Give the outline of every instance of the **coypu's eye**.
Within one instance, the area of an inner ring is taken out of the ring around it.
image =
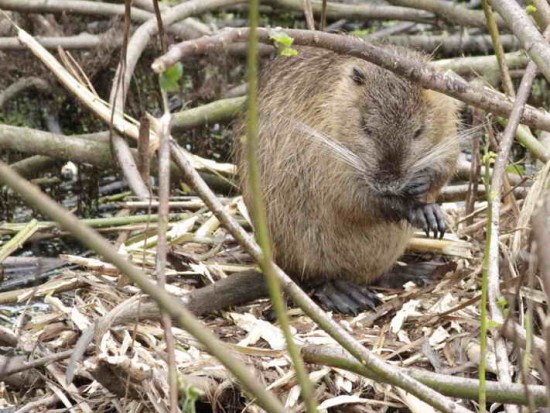
[[[365,75],[363,71],[356,67],[354,67],[353,70],[351,77],[354,82],[360,85],[362,85],[364,84],[366,79]]]
[[[413,137],[415,140],[419,138],[421,138],[420,137],[424,131],[424,127],[422,126],[416,130],[413,136]]]

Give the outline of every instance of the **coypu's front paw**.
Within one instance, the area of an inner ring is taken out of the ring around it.
[[[407,220],[414,226],[423,229],[429,238],[431,230],[434,234],[434,238],[443,238],[446,228],[446,224],[444,215],[439,205],[437,204],[420,204],[410,209]]]
[[[314,296],[326,310],[347,314],[356,315],[363,311],[370,309],[374,310],[379,301],[376,295],[367,286],[358,284],[344,280],[333,280],[328,282],[321,287],[315,290]]]
[[[403,191],[405,196],[409,196],[414,198],[420,200],[425,197],[429,190],[432,182],[433,174],[428,168],[417,173],[407,184]]]

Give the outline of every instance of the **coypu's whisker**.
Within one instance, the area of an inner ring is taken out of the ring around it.
[[[470,129],[461,131],[458,133],[455,139],[444,139],[422,154],[422,157],[415,161],[409,169],[409,176],[413,176],[417,173],[426,168],[431,167],[432,169],[436,169],[446,162],[450,155],[456,152],[456,148],[464,142],[471,138],[472,135],[480,129],[476,127]]]
[[[333,140],[316,130],[301,122],[296,122],[297,129],[307,133],[309,137],[314,138],[311,142],[326,150],[328,154],[341,160],[358,172],[364,174],[365,172],[365,167],[359,157],[354,153],[343,145]]]
[[[449,154],[456,152],[456,147],[457,143],[450,140],[444,140],[435,145],[421,155],[423,156],[415,161],[408,171],[410,177],[427,168],[436,169],[443,163],[447,161]]]
[[[458,138],[461,143],[470,138],[484,129],[484,125],[477,125],[479,126],[468,127],[470,128],[465,128],[460,131],[458,135]]]

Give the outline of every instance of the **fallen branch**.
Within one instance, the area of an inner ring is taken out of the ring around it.
[[[100,137],[106,134],[77,135],[73,136],[60,135],[33,129],[6,125],[0,125],[0,149],[16,151],[36,155],[42,155],[55,158],[90,164],[102,168],[110,168],[116,166],[109,143]],[[235,165],[227,163],[220,163],[207,159],[192,155],[197,161],[197,170],[214,172],[229,177],[235,176]],[[132,154],[137,158],[137,151],[131,150]],[[93,139],[94,135],[101,139]]]
[[[100,35],[94,35],[87,33],[82,33],[75,36],[53,37],[35,37],[35,40],[45,48],[48,49],[56,49],[60,47],[67,50],[76,49],[93,49],[98,47],[104,43],[104,36]],[[21,44],[17,37],[8,37],[6,38],[0,38],[0,50],[5,51],[11,51],[26,50],[25,46]],[[120,42],[119,37],[114,38],[110,35],[106,35],[109,39],[110,43],[114,42],[117,47]]]
[[[439,55],[451,55],[463,53],[490,53],[492,50],[490,35],[475,35],[458,33],[460,34],[444,35],[398,35],[382,37],[384,41],[400,46],[423,50],[428,53],[432,53],[436,52]],[[519,47],[519,43],[514,35],[502,35],[501,40],[503,47],[507,50],[517,50]]]
[[[9,10],[25,13],[54,13],[58,14],[65,13],[85,15],[110,17],[117,16],[123,16],[125,8],[124,4],[118,4],[95,1],[77,0],[57,0],[53,2],[46,0],[0,0],[0,9]],[[195,25],[182,21],[173,26],[170,31],[184,39],[188,38],[192,38],[205,34],[201,31],[196,29]],[[137,22],[145,22],[150,19],[154,19],[154,14],[132,6],[131,11],[131,18]]]

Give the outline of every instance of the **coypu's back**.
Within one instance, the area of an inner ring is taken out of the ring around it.
[[[424,198],[434,197],[452,172],[458,151],[456,140],[456,109],[452,99],[434,92],[428,91],[386,70],[359,59],[317,48],[300,47],[296,57],[278,57],[266,64],[261,73],[258,92],[259,126],[258,156],[262,183],[276,262],[295,277],[324,277],[328,279],[341,278],[368,283],[389,269],[403,252],[411,233],[411,227],[402,218],[407,205],[406,189],[422,174],[430,173],[430,186]],[[236,153],[244,199],[249,208],[251,204],[243,145],[237,145]],[[245,135],[244,118],[236,128],[237,139]]]

